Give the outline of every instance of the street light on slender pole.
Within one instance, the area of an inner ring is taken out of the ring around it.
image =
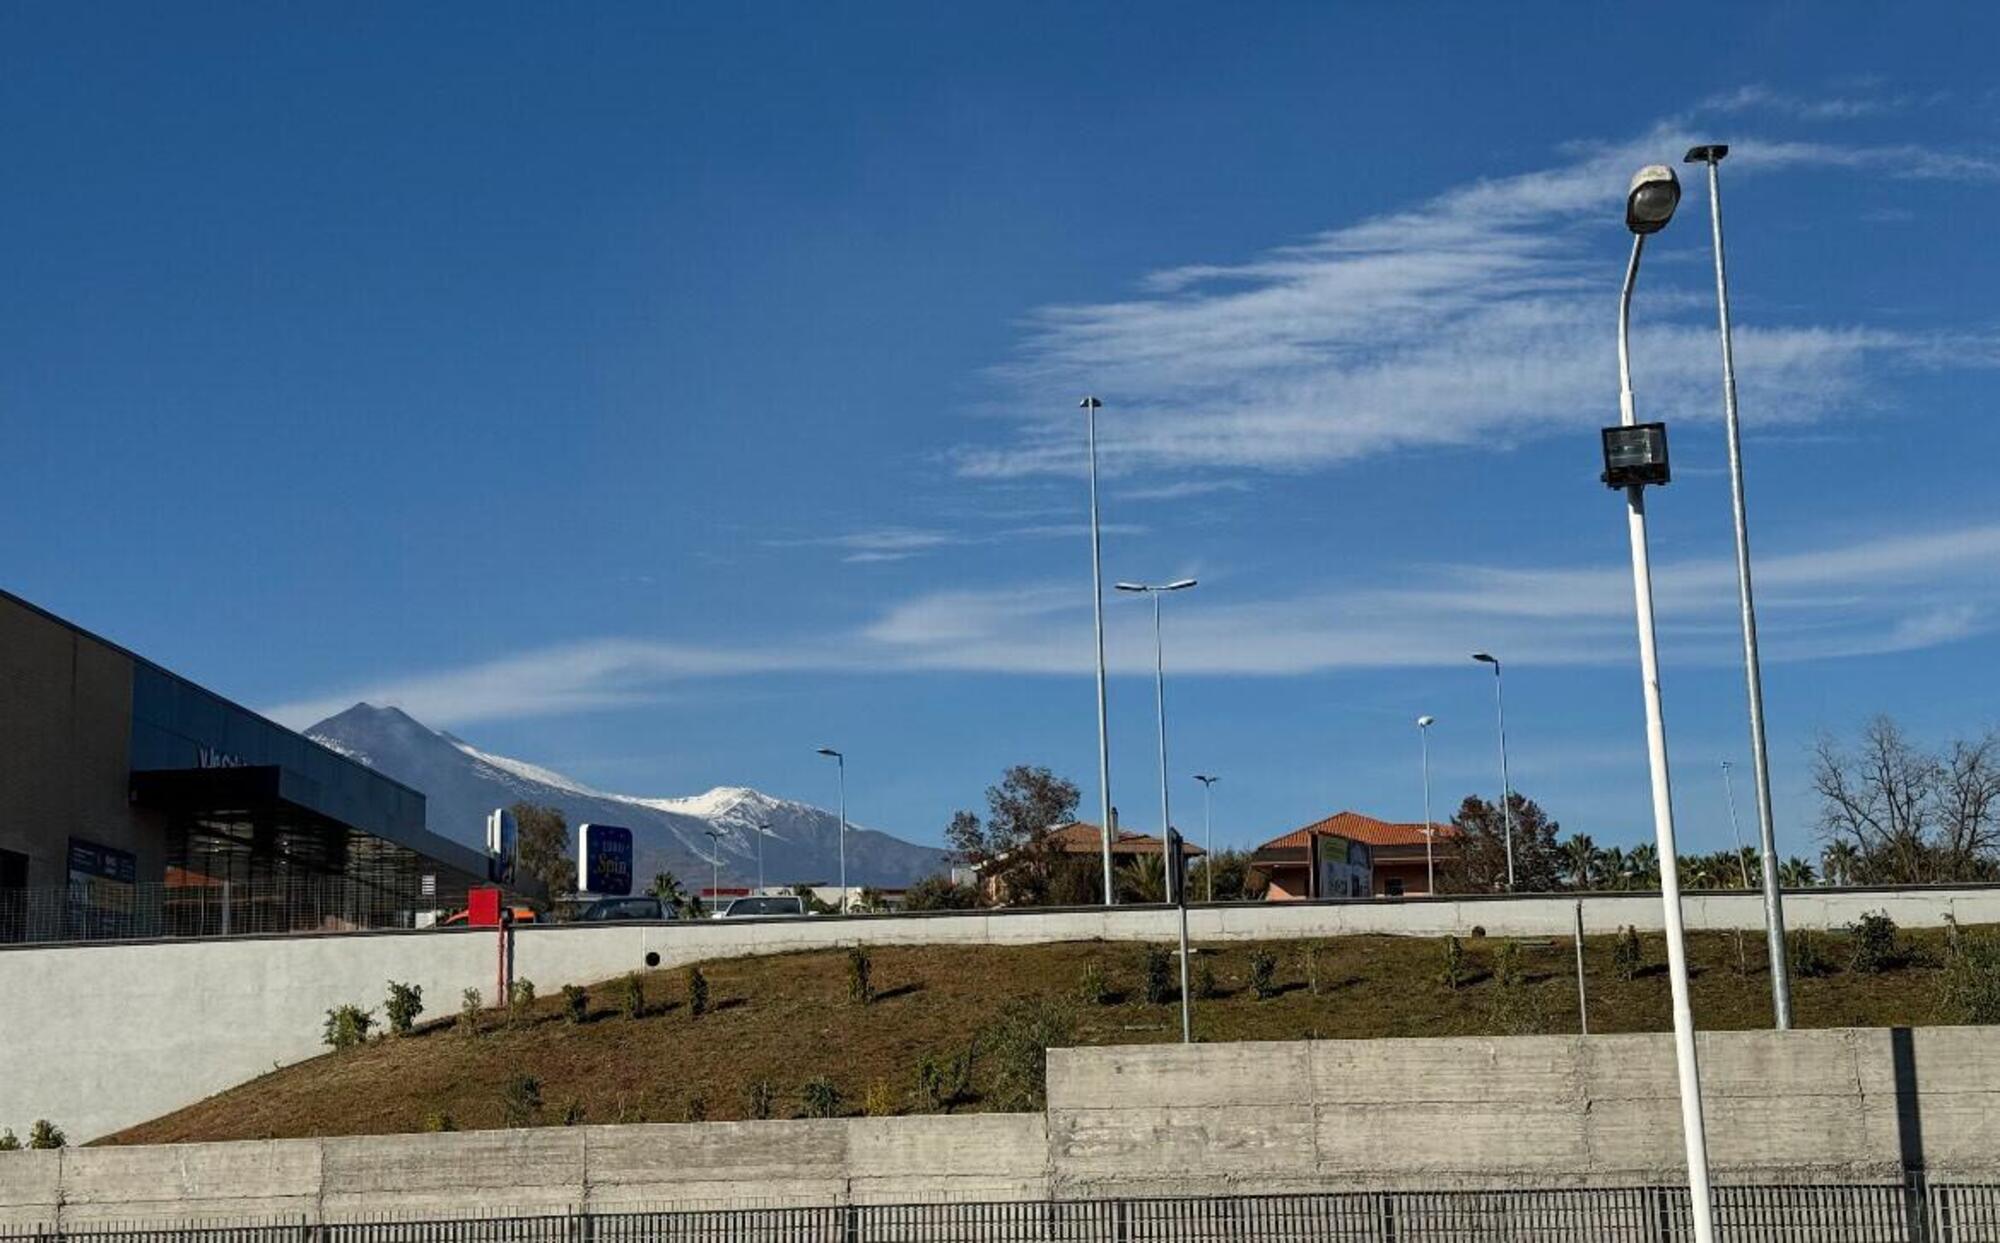
[[[1750,559],[1731,328],[1719,193],[1719,164],[1730,149],[1724,144],[1712,144],[1690,148],[1684,160],[1707,165],[1712,240],[1717,290],[1723,376],[1725,424],[1729,458],[1741,622],[1743,639],[1754,779],[1759,817],[1760,852],[1763,860],[1762,885],[1767,927],[1767,945],[1776,1029],[1787,1030],[1792,1026],[1789,968],[1774,832],[1757,627]]]
[[[764,840],[769,834],[770,825],[768,821],[760,820],[755,825],[757,835],[758,847],[757,866],[758,888],[760,895],[765,887],[764,856]]]
[[[1511,807],[1511,785],[1509,776],[1504,713],[1504,694],[1501,661],[1487,652],[1477,652],[1472,657],[1475,661],[1492,665],[1495,676],[1496,703],[1501,771],[1503,782],[1503,797],[1502,802],[1508,891],[1515,888],[1515,871],[1513,841],[1513,821]]]
[[[1150,596],[1153,604],[1156,645],[1156,698],[1158,718],[1160,775],[1161,816],[1163,851],[1166,847],[1167,831],[1171,826],[1167,754],[1167,735],[1164,702],[1163,653],[1160,601],[1165,594],[1195,587],[1196,580],[1189,578],[1161,585],[1121,582],[1116,584],[1116,590]],[[1168,890],[1166,897],[1169,903],[1178,899],[1172,888],[1174,873],[1173,861],[1162,854],[1167,865],[1166,876]]]
[[[1112,845],[1112,808],[1109,773],[1107,686],[1105,651],[1096,440],[1096,412],[1103,404],[1095,396],[1086,396],[1078,404],[1086,413],[1089,471],[1089,486],[1096,666],[1096,693],[1099,763],[1103,902],[1108,906],[1115,903]]]
[[[1202,783],[1204,788],[1204,844],[1205,858],[1204,871],[1206,879],[1206,902],[1214,902],[1214,857],[1212,839],[1211,793],[1213,784],[1221,779],[1216,776],[1196,773],[1193,778]]]
[[[1654,817],[1662,885],[1680,1099],[1696,1243],[1713,1243],[1714,1235],[1705,1130],[1680,898],[1675,833],[1657,653],[1644,492],[1647,483],[1664,484],[1669,478],[1664,424],[1638,425],[1631,383],[1629,348],[1630,305],[1645,239],[1666,225],[1679,199],[1679,183],[1671,167],[1653,164],[1636,173],[1628,193],[1626,221],[1634,239],[1621,292],[1617,330],[1621,425],[1604,432],[1606,484],[1626,491]]]
[[[845,855],[845,840],[848,831],[845,795],[844,766],[844,753],[828,747],[819,747],[816,753],[836,760],[839,774],[839,871],[840,891],[839,914],[846,914],[848,895]]]
[[[723,835],[719,829],[711,827],[703,831],[711,842],[711,860],[712,872],[709,909],[712,916],[719,901],[719,842]]]
[[[1433,851],[1434,824],[1432,817],[1429,758],[1428,747],[1428,729],[1436,721],[1432,715],[1422,715],[1416,721],[1420,733],[1422,757],[1423,800],[1425,821],[1424,835],[1426,844],[1427,896],[1436,895]]]
[[[1722,773],[1729,819],[1745,889],[1751,888],[1747,852],[1742,841],[1731,779],[1732,762],[1724,760],[1719,763]]]

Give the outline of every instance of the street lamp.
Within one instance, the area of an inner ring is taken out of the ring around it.
[[[1096,666],[1096,689],[1100,790],[1100,817],[1103,899],[1107,907],[1115,902],[1113,875],[1111,791],[1109,785],[1109,767],[1107,693],[1103,608],[1096,438],[1096,413],[1103,405],[1095,396],[1086,396],[1078,403],[1086,416],[1089,470],[1089,486]]]
[[[1426,845],[1427,897],[1436,895],[1433,852],[1434,827],[1432,818],[1428,739],[1428,729],[1436,721],[1432,715],[1421,715],[1416,722],[1420,733],[1422,760],[1423,800],[1425,820],[1424,834]]]
[[[764,839],[770,835],[770,825],[768,821],[760,820],[754,825],[757,836],[758,847],[757,862],[757,884],[760,895],[765,887],[764,856]]]
[[[1204,844],[1205,856],[1204,871],[1206,878],[1206,902],[1214,902],[1214,888],[1213,879],[1214,857],[1212,839],[1211,797],[1213,784],[1221,779],[1216,776],[1196,773],[1193,778],[1204,785]]]
[[[1158,716],[1161,814],[1163,853],[1166,847],[1167,830],[1171,828],[1168,782],[1166,717],[1164,706],[1163,653],[1160,603],[1163,595],[1195,587],[1197,581],[1191,578],[1160,585],[1121,582],[1116,584],[1116,590],[1150,596],[1153,604],[1156,646],[1156,700]],[[1169,903],[1178,899],[1173,891],[1174,860],[1166,859],[1167,890],[1166,897]]]
[[[1725,423],[1731,482],[1740,612],[1743,638],[1752,755],[1759,821],[1760,849],[1763,862],[1762,883],[1767,929],[1767,945],[1776,1029],[1787,1030],[1792,1026],[1789,968],[1775,842],[1761,679],[1761,668],[1750,559],[1731,328],[1719,193],[1718,164],[1729,153],[1726,145],[1712,144],[1690,148],[1685,157],[1686,162],[1707,164],[1712,238],[1718,301],[1723,378]]]
[[[709,912],[713,916],[719,899],[719,842],[724,834],[718,829],[711,827],[703,831],[711,842],[711,860],[712,871]]]
[[[1513,822],[1511,808],[1511,785],[1509,776],[1504,713],[1504,693],[1501,661],[1485,651],[1472,654],[1472,660],[1491,665],[1495,675],[1496,703],[1501,771],[1503,782],[1503,796],[1502,800],[1507,881],[1507,887],[1510,892],[1515,888],[1515,871],[1513,841]]]
[[[846,914],[848,894],[845,855],[845,840],[848,830],[845,798],[844,753],[828,747],[821,747],[816,750],[819,755],[835,759],[837,764],[839,776],[839,859],[840,905],[839,913]]]
[[[1700,1080],[1690,998],[1678,875],[1676,845],[1658,663],[1645,510],[1645,483],[1625,484],[1647,731],[1652,800],[1660,867],[1673,1013],[1676,1057],[1696,1243],[1713,1243],[1714,1237]],[[1618,328],[1621,427],[1630,432],[1638,429],[1630,377],[1629,328],[1631,300],[1646,237],[1666,226],[1679,199],[1679,182],[1670,166],[1654,165],[1641,169],[1630,182],[1625,219],[1634,238],[1620,297]],[[1664,436],[1659,438],[1659,472],[1665,475]],[[1606,437],[1607,476],[1611,475],[1610,438]]]
[[[1751,884],[1748,868],[1748,855],[1741,838],[1736,806],[1733,795],[1733,784],[1731,778],[1732,762],[1723,759],[1720,764],[1725,792],[1727,809],[1744,885],[1747,891]]]

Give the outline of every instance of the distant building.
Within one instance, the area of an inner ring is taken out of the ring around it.
[[[1083,821],[1074,821],[1050,830],[1048,840],[1053,850],[1063,856],[1075,859],[1101,860],[1103,849],[1103,834],[1100,825]],[[1164,857],[1164,843],[1159,836],[1115,829],[1111,845],[1114,867],[1128,865],[1141,856]],[[979,877],[981,890],[988,900],[1005,904],[1004,876],[983,874]],[[1182,846],[1183,860],[1190,862],[1206,854],[1201,848],[1183,840]]]
[[[1269,879],[1267,898],[1274,901],[1363,896],[1392,897],[1425,895],[1431,892],[1428,877],[1425,825],[1387,822],[1352,811],[1343,811],[1264,843],[1253,852],[1250,864]],[[1431,848],[1436,866],[1442,867],[1455,841],[1456,831],[1449,823],[1432,826]]]

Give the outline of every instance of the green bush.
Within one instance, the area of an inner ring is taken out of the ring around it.
[[[1496,981],[1503,989],[1519,988],[1523,982],[1522,952],[1518,941],[1510,939],[1504,942],[1497,957],[1494,972]]]
[[[624,977],[620,985],[620,1009],[627,1018],[636,1019],[644,1017],[646,1011],[643,978],[636,971]]]
[[[1949,955],[1939,981],[1938,1009],[1941,1022],[1957,1024],[2000,1024],[2000,943],[1987,936],[1960,936],[1956,950]]]
[[[52,1150],[66,1147],[67,1139],[63,1130],[47,1119],[38,1119],[32,1124],[26,1147],[32,1150]]]
[[[691,1017],[700,1018],[709,1011],[709,984],[704,974],[698,965],[688,967],[687,979],[688,1009]]]
[[[1879,974],[1903,965],[1903,956],[1898,940],[1896,923],[1884,912],[1863,913],[1858,922],[1847,926],[1851,942],[1851,968],[1859,974]]]
[[[560,1115],[560,1125],[567,1127],[571,1127],[583,1124],[586,1114],[585,1107],[579,1098],[572,1096],[565,1103]]]
[[[366,1042],[374,1020],[371,1012],[350,1004],[328,1010],[323,1029],[323,1043],[338,1051],[356,1047]]]
[[[838,1116],[842,1101],[842,1094],[834,1083],[825,1075],[818,1075],[806,1081],[801,1090],[801,1097],[808,1118],[828,1119]]]
[[[862,1109],[864,1115],[870,1117],[884,1117],[893,1116],[898,1113],[893,1092],[887,1081],[877,1079],[870,1083],[864,1094]]]
[[[684,1106],[683,1115],[685,1122],[696,1123],[707,1121],[709,1108],[705,1095],[698,1091],[687,1096]]]
[[[1260,947],[1249,955],[1250,983],[1255,996],[1261,1001],[1277,995],[1276,973],[1278,964],[1275,955]]]
[[[1332,986],[1333,946],[1324,942],[1311,942],[1305,948],[1302,955],[1308,990],[1314,996],[1320,995]]]
[[[1076,1016],[1067,1006],[1042,998],[1016,998],[1004,1004],[980,1044],[993,1064],[992,1083],[993,1105],[1002,1111],[1035,1113],[1046,1106],[1046,1052],[1049,1048],[1066,1046],[1075,1042]]]
[[[1086,964],[1079,981],[1078,994],[1083,1003],[1089,1005],[1105,1005],[1110,1003],[1114,993],[1100,965],[1094,961]]]
[[[1448,990],[1455,991],[1465,983],[1467,976],[1464,947],[1458,937],[1449,935],[1445,938],[1443,949],[1443,965],[1440,979]]]
[[[536,1000],[536,989],[531,979],[522,978],[512,981],[507,1001],[507,1022],[512,1025],[524,1024],[530,1021],[530,1012]]]
[[[18,1151],[22,1149],[22,1144],[11,1128],[0,1128],[0,1152]]]
[[[480,990],[473,988],[468,988],[462,991],[460,1009],[457,1020],[458,1028],[462,1035],[473,1036],[478,1035],[483,1005],[483,1000]]]
[[[416,1019],[423,1011],[421,986],[388,981],[387,986],[387,996],[384,1009],[391,1033],[397,1036],[406,1036],[412,1031]]]
[[[422,1131],[433,1133],[457,1132],[459,1128],[453,1116],[447,1112],[432,1109],[422,1120]]]
[[[1833,964],[1826,952],[1822,935],[1808,930],[1797,930],[1787,933],[1788,945],[1787,950],[1792,975],[1802,978],[1813,978],[1831,975],[1834,970]]]
[[[1202,1000],[1212,1000],[1220,996],[1220,989],[1211,963],[1205,958],[1197,964],[1193,985],[1196,998]]]
[[[1630,982],[1635,980],[1643,966],[1643,954],[1641,941],[1635,927],[1628,924],[1614,939],[1612,949],[1612,962],[1614,973],[1620,981]]]
[[[539,1079],[525,1074],[514,1074],[503,1083],[500,1092],[500,1102],[504,1126],[512,1127],[534,1126],[542,1107],[542,1089]]]
[[[768,1080],[758,1079],[746,1085],[744,1092],[745,1098],[745,1113],[748,1118],[759,1120],[766,1120],[772,1117],[775,1100],[775,1091]]]
[[[586,989],[578,985],[566,984],[561,988],[565,1020],[573,1025],[581,1024],[587,1020],[589,1012],[589,997]]]
[[[875,994],[872,982],[872,959],[866,948],[857,945],[849,948],[846,959],[848,992],[851,1000],[856,1004],[867,1005],[873,1001]]]
[[[916,1070],[915,1104],[920,1113],[950,1113],[955,1106],[971,1099],[973,1070],[977,1044],[970,1041],[959,1053],[942,1056],[927,1052],[920,1057]]]
[[[1165,1004],[1173,996],[1173,959],[1169,950],[1163,945],[1149,944],[1145,947],[1143,965],[1144,993],[1146,1003],[1154,1005]]]

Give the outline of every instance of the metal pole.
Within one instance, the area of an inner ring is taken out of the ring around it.
[[[1741,838],[1736,806],[1734,801],[1731,775],[1732,763],[1724,759],[1720,763],[1725,789],[1726,803],[1744,886],[1747,890],[1752,887],[1748,867],[1748,855]]]
[[[1167,901],[1175,901],[1173,861],[1166,857],[1168,831],[1171,827],[1167,759],[1167,732],[1164,705],[1163,652],[1161,633],[1161,591],[1154,589],[1151,593],[1155,620],[1156,652],[1156,699],[1158,718],[1162,839]]]
[[[848,900],[847,873],[845,854],[845,840],[848,833],[848,826],[845,796],[844,753],[838,757],[839,808],[840,826],[839,846],[840,906],[838,913],[843,915],[847,913]]]
[[[1511,784],[1508,772],[1508,761],[1505,730],[1503,677],[1499,660],[1492,661],[1495,672],[1496,700],[1501,765],[1503,780],[1503,821],[1505,828],[1505,843],[1508,891],[1513,891],[1515,887],[1515,872],[1512,813],[1511,808]]]
[[[1107,696],[1096,439],[1096,413],[1103,403],[1089,395],[1080,403],[1086,411],[1089,466],[1089,483],[1096,666],[1096,690],[1100,791],[1100,816],[1103,902],[1108,906],[1115,903],[1112,845],[1112,822],[1109,765]]]
[[[1714,1243],[1709,1173],[1697,1054],[1691,1005],[1678,877],[1676,845],[1659,675],[1643,486],[1627,488],[1628,518],[1647,731],[1653,809],[1660,866],[1674,1026],[1674,1036],[1695,1243]],[[1636,233],[1621,294],[1618,333],[1621,420],[1628,427],[1636,422],[1629,363],[1629,311],[1645,235]]]
[[[1574,942],[1580,1024],[1580,1035],[1589,1035],[1586,986],[1585,978],[1583,902],[1581,897],[1574,902]]]
[[[1181,1018],[1183,1044],[1191,1044],[1191,1000],[1189,966],[1189,943],[1187,905],[1182,901],[1179,905],[1179,927]]]
[[[1427,882],[1427,896],[1436,896],[1433,848],[1434,828],[1432,812],[1428,749],[1428,720],[1419,722],[1422,750],[1423,800],[1424,804]]]
[[[1759,817],[1760,850],[1763,861],[1762,887],[1767,925],[1767,942],[1776,1029],[1790,1030],[1792,1023],[1789,971],[1774,832],[1757,627],[1747,529],[1747,519],[1720,203],[1718,165],[1727,148],[1711,146],[1702,150],[1707,168],[1724,384],[1726,436],[1729,456],[1738,581],[1755,786]]]
[[[763,842],[768,833],[768,825],[760,822],[757,828],[758,854],[757,862],[758,874],[758,888],[760,895],[765,886],[764,857],[764,849]]]
[[[1197,774],[1195,778],[1204,785],[1204,842],[1205,860],[1204,869],[1206,880],[1206,901],[1212,903],[1214,899],[1213,869],[1214,865],[1214,857],[1212,837],[1212,785],[1220,778],[1210,775]]]

